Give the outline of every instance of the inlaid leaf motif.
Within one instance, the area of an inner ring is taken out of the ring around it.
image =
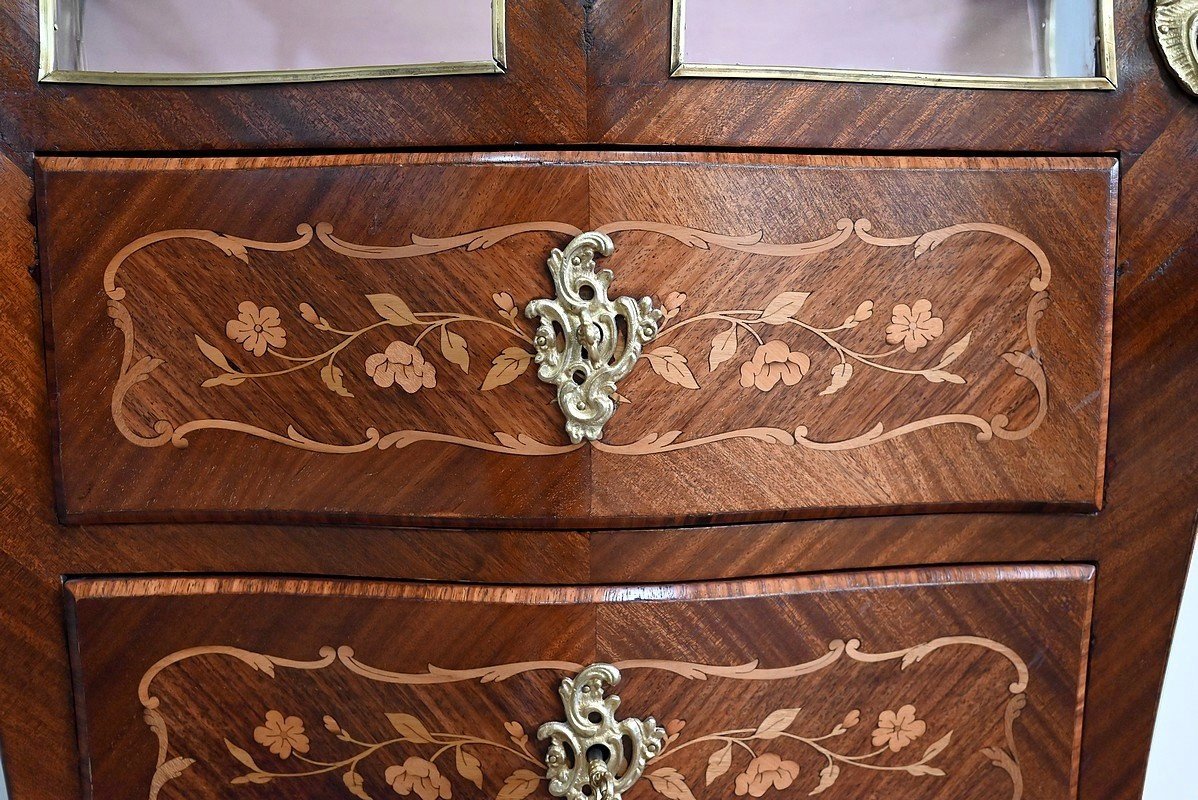
[[[961,339],[946,349],[936,369],[941,369],[949,365],[962,355],[969,344],[971,337],[971,331]]]
[[[166,783],[181,776],[183,772],[195,763],[195,759],[187,757],[175,757],[161,764],[156,770],[151,782],[148,800],[155,800]]]
[[[241,384],[247,379],[245,377],[236,373],[224,373],[205,380],[201,385],[204,388],[208,388],[221,385],[234,386]]]
[[[530,795],[537,789],[540,782],[540,776],[526,769],[519,769],[505,779],[504,783],[497,795],[496,800],[522,800]]]
[[[837,779],[840,773],[840,767],[835,764],[828,764],[819,772],[819,781],[817,785],[809,794],[809,796],[817,795],[822,793],[833,785]]]
[[[446,326],[441,326],[440,345],[442,354],[449,362],[458,365],[464,373],[469,371],[469,355],[466,340],[460,335],[452,331]]]
[[[706,785],[710,786],[714,780],[726,773],[732,765],[733,756],[732,751],[732,743],[729,741],[724,747],[714,752],[709,758],[705,776]]]
[[[926,380],[932,383],[938,383],[947,382],[957,384],[962,384],[966,383],[964,378],[954,373],[938,369],[932,369],[920,373]]]
[[[256,763],[250,754],[245,750],[236,745],[227,739],[224,742],[230,754],[246,767],[256,772],[260,772],[261,768]]]
[[[665,767],[655,770],[646,776],[652,788],[660,794],[671,800],[695,800],[694,795],[686,784],[684,776],[674,768]]]
[[[716,335],[712,340],[709,358],[709,369],[713,372],[721,365],[735,356],[737,349],[737,340],[738,326],[734,324],[727,330]]]
[[[403,326],[417,324],[418,320],[404,301],[396,295],[384,293],[367,295],[368,300],[380,316],[394,326]]]
[[[413,716],[405,713],[388,713],[386,716],[398,733],[405,738],[415,743],[429,743],[434,740],[422,722]]]
[[[669,382],[690,389],[697,390],[699,386],[687,364],[687,358],[674,347],[659,347],[645,354],[653,371]]]
[[[534,355],[518,347],[510,347],[505,349],[493,359],[492,366],[481,387],[481,391],[488,391],[500,386],[509,384],[526,371]]]
[[[775,325],[784,323],[793,318],[796,313],[800,310],[809,296],[810,292],[783,292],[771,300],[766,306],[759,321],[765,324]]]
[[[483,778],[480,759],[458,747],[455,751],[455,765],[460,775],[473,783],[480,789],[482,788]]]
[[[236,371],[224,355],[219,349],[207,342],[200,335],[195,335],[195,341],[202,354],[223,371],[232,373]]]
[[[328,388],[343,397],[353,397],[353,394],[345,387],[343,370],[335,365],[329,364],[321,368],[320,377]]]
[[[833,366],[831,371],[832,375],[832,381],[825,389],[820,392],[821,397],[834,394],[845,387],[853,374],[853,367],[851,363],[846,362]]]
[[[925,761],[929,760],[939,754],[948,746],[951,741],[953,734],[951,730],[950,732],[935,742],[927,748],[921,760]]]
[[[214,244],[229,256],[234,257],[243,262],[249,265],[249,258],[247,246],[227,236],[221,235],[217,235],[214,240]]]
[[[229,782],[234,785],[251,783],[256,784],[264,784],[268,783],[273,779],[272,775],[261,772],[253,772],[243,775],[234,777]]]
[[[1001,357],[1016,370],[1017,374],[1031,380],[1034,384],[1041,385],[1045,380],[1043,367],[1038,360],[1022,352],[1007,352]]]
[[[847,329],[853,329],[871,318],[873,313],[874,304],[872,300],[865,300],[858,305],[853,314],[847,316],[842,324],[842,328]]]
[[[363,800],[372,800],[371,796],[364,790],[364,781],[361,775],[353,771],[348,771],[343,776],[343,780],[347,788],[351,794]]]
[[[519,747],[523,749],[528,742],[528,737],[525,732],[523,727],[519,722],[513,721],[504,722],[504,727],[512,741]]]
[[[943,777],[946,773],[941,769],[924,764],[916,764],[904,768],[909,774],[919,776],[925,775]]]
[[[788,708],[774,711],[766,717],[756,730],[754,737],[762,739],[771,739],[776,738],[784,732],[794,721],[801,710],[800,708]]]

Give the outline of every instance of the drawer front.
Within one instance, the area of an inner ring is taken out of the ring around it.
[[[67,583],[81,746],[93,798],[294,798],[419,796],[422,800],[458,797],[549,798],[541,724],[568,720],[557,687],[592,663],[609,662],[619,669],[617,719],[639,719],[664,728],[663,741],[624,796],[681,798],[788,796],[950,798],[1074,797],[1092,592],[1092,567],[1034,565],[853,573],[729,583],[605,588],[501,588],[253,578],[80,579]]]
[[[57,423],[60,507],[68,520],[279,519],[461,524],[622,526],[933,509],[1093,509],[1100,504],[1105,439],[1117,167],[1110,158],[919,159],[555,154],[551,156],[378,156],[277,159],[43,159],[39,164],[39,209]],[[651,299],[610,329],[618,340],[610,359],[580,338],[589,324],[570,317],[569,284],[593,265],[615,273],[608,298],[586,299],[589,314],[622,296]],[[579,343],[588,370],[554,369],[551,354]],[[580,260],[552,279],[554,247]]]

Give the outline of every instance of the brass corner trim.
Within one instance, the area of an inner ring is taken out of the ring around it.
[[[1114,0],[1098,0],[1098,41],[1096,45],[1097,75],[1081,77],[1037,77],[942,74],[919,72],[763,65],[688,63],[684,59],[685,26],[685,0],[672,0],[670,60],[670,78],[710,78],[775,79],[961,88],[1033,91],[1095,90],[1108,91],[1118,89],[1118,75],[1115,43]],[[1194,0],[1176,0],[1183,3]]]
[[[1189,94],[1198,96],[1198,0],[1155,0],[1153,12],[1153,23],[1155,38],[1170,71]]]
[[[117,72],[63,69],[57,65],[57,42],[59,30],[58,0],[39,0],[39,26],[40,46],[38,82],[131,86],[204,86],[318,82],[386,78],[502,74],[507,72],[506,21],[505,0],[491,0],[492,16],[492,58],[488,60],[335,67],[303,69],[214,72]]]

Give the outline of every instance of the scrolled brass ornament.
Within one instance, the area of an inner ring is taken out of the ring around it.
[[[586,667],[574,678],[565,678],[559,688],[567,721],[546,723],[538,729],[538,738],[551,740],[546,759],[550,794],[570,800],[621,800],[622,796],[641,776],[649,759],[661,752],[667,733],[653,718],[616,720],[616,712],[621,702],[618,696],[605,696],[606,689],[621,680],[619,670],[612,665],[599,663]]]
[[[1153,18],[1156,39],[1170,70],[1189,93],[1198,96],[1198,0],[1157,0],[1154,5]]]
[[[539,379],[557,386],[557,402],[566,418],[565,430],[573,443],[601,439],[604,425],[614,413],[616,385],[634,368],[644,345],[657,335],[663,316],[649,297],[608,299],[608,290],[613,279],[611,270],[596,270],[596,257],[611,255],[615,248],[609,236],[600,232],[585,232],[574,238],[563,250],[553,249],[547,263],[555,285],[556,298],[531,300],[524,311],[527,318],[540,320],[534,340]]]

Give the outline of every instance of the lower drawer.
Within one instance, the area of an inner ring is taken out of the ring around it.
[[[941,798],[1074,797],[1093,582],[1091,566],[1028,565],[865,572],[705,584],[568,588],[458,586],[339,580],[255,578],[76,579],[67,583],[82,758],[95,800],[138,798],[382,798],[407,794],[423,800],[477,797],[517,800],[552,796],[544,758],[555,749],[560,773],[604,734],[608,720],[641,719],[648,761],[624,797],[710,798],[789,796]],[[607,753],[617,778],[638,767],[628,738]],[[589,672],[570,689],[562,682],[595,663],[613,664],[616,673]],[[542,723],[562,722],[547,740],[536,736]]]

